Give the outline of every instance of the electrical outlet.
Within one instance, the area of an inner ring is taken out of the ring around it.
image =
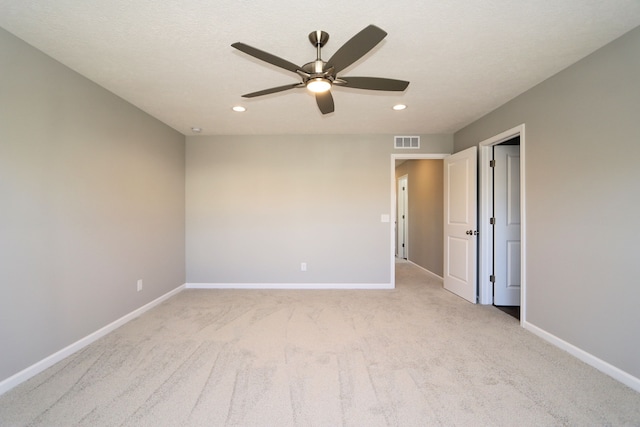
[[[307,271],[307,264],[306,262],[302,262],[300,266],[300,270],[304,272],[305,271]]]
[[[143,288],[143,283],[142,279],[139,279],[137,282],[137,291],[140,292]]]

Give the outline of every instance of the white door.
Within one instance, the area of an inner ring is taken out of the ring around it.
[[[407,186],[408,182],[408,177],[405,175],[397,179],[397,221],[396,252],[396,256],[400,258],[407,259],[407,241],[408,229],[407,225],[408,215],[407,209],[408,205],[408,190]]]
[[[477,147],[473,147],[452,155],[444,159],[444,288],[471,302],[476,303],[477,288],[476,277],[477,255]]]
[[[520,147],[515,145],[497,145],[493,147],[495,164],[494,171],[494,274],[494,304],[500,306],[519,306],[521,289],[520,278],[521,227],[520,214]]]

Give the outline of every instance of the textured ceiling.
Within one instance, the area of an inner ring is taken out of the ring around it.
[[[305,2],[280,0],[243,1],[235,0],[0,0],[0,26],[184,134],[191,134],[191,127],[202,127],[202,134],[342,134],[365,133],[404,134],[450,133],[456,131],[640,24],[640,0],[368,0]],[[247,100],[241,94],[297,82],[298,76],[234,50],[230,44],[240,41],[301,65],[315,59],[315,50],[306,37],[310,31],[325,30],[331,35],[322,55],[326,61],[344,42],[371,23],[387,31],[389,35],[367,55],[340,74],[345,75],[386,77],[411,81],[407,91],[399,93],[334,88],[335,112],[323,117],[307,90],[297,89]],[[235,105],[244,105],[248,111],[237,114],[230,109]],[[399,113],[390,108],[398,102],[409,106]]]

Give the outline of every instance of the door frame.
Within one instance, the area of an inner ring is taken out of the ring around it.
[[[521,225],[521,252],[520,256],[521,270],[520,284],[521,282],[520,325],[526,324],[526,207],[525,138],[525,124],[521,124],[483,141],[479,143],[479,166],[478,170],[479,176],[479,210],[478,214],[479,244],[478,251],[479,255],[478,268],[479,304],[493,304],[493,288],[489,278],[492,262],[492,243],[489,220],[491,216],[492,192],[492,178],[489,163],[491,156],[491,147],[518,136],[520,137],[520,203]]]
[[[429,154],[407,153],[392,153],[390,157],[390,180],[391,184],[390,207],[390,211],[392,215],[389,228],[390,234],[390,243],[389,247],[390,255],[390,279],[391,287],[395,289],[395,244],[394,244],[396,232],[397,209],[396,202],[397,192],[395,170],[395,166],[396,160],[402,160],[443,159],[451,155],[451,153],[433,153]]]

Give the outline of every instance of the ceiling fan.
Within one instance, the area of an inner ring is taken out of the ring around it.
[[[334,111],[334,102],[330,90],[333,85],[361,89],[387,91],[404,91],[410,85],[408,81],[374,77],[338,77],[337,74],[358,60],[377,45],[388,33],[373,25],[369,25],[349,40],[326,62],[321,59],[321,48],[328,42],[329,34],[323,31],[314,31],[309,34],[309,39],[318,52],[316,60],[300,66],[274,55],[255,48],[240,42],[234,43],[231,46],[251,56],[297,74],[302,78],[302,82],[298,83],[275,87],[242,95],[245,99],[285,91],[290,89],[306,87],[310,91],[315,93],[317,104],[323,115]]]

